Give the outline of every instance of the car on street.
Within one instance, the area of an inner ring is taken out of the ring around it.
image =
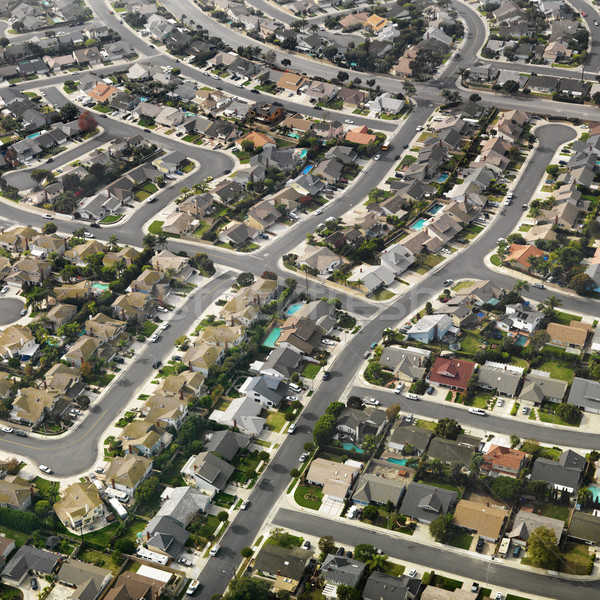
[[[363,402],[368,405],[371,405],[376,406],[380,404],[380,402],[378,399],[372,398],[364,398]]]
[[[309,456],[308,453],[304,452],[299,458],[299,462],[305,462]]]
[[[27,315],[27,308],[23,308],[20,312],[20,316],[23,316]]]
[[[210,556],[214,557],[215,556],[216,556],[219,551],[221,547],[221,545],[220,544],[216,544],[211,548],[210,552]]]
[[[316,210],[315,209],[314,214],[319,215],[323,213],[323,210],[320,208]]]
[[[157,306],[157,311],[165,313],[169,312],[168,309],[162,306]]]
[[[93,233],[89,232],[85,231],[87,232],[84,232],[84,237],[88,239],[93,239],[95,237]]]
[[[42,215],[44,219],[53,219],[53,215],[48,213],[46,213]]]
[[[406,395],[407,399],[414,400],[419,400],[419,396],[417,394],[411,393],[409,393]]]
[[[399,383],[395,386],[394,391],[395,394],[400,394],[403,388],[403,383]]]
[[[27,433],[23,430],[18,429],[14,431],[14,434],[20,437],[27,437]]]
[[[93,222],[88,225],[92,228],[100,228],[100,224],[95,222]]]
[[[377,154],[379,155],[375,155],[374,158],[375,162],[376,161],[380,160],[381,156],[382,155]]]
[[[50,468],[44,465],[39,465],[39,469],[47,474],[51,474],[54,472]]]
[[[1,428],[2,432],[7,433],[13,433],[14,429],[10,427],[4,426]]]
[[[293,434],[295,432],[296,428],[297,427],[295,423],[293,423],[289,426],[288,430],[288,434]]]
[[[157,342],[160,336],[159,333],[155,332],[148,338],[150,342],[154,343]]]
[[[183,557],[178,559],[178,563],[187,566],[192,566],[192,562],[191,561]]]
[[[600,23],[596,20],[593,21],[594,26],[598,26],[599,24]]]
[[[240,506],[240,510],[246,510],[248,507],[250,503],[250,501],[248,500],[244,500]]]
[[[499,246],[499,244],[507,242],[505,241],[507,240],[503,237],[501,237],[497,239],[497,243]]]
[[[417,574],[417,570],[414,568],[409,571],[408,576],[412,578],[416,576]]]
[[[212,181],[213,177],[211,176],[207,176],[204,180],[205,182],[209,182]]]
[[[453,284],[454,280],[452,279],[448,279],[443,282],[443,285],[446,287]]]
[[[377,342],[373,342],[370,347],[371,349],[375,349],[377,346],[378,345]]]
[[[522,211],[524,211],[528,210],[528,204],[523,204],[522,207]]]
[[[533,282],[532,287],[539,289],[545,289],[545,286],[543,284],[539,283],[534,283]]]
[[[192,595],[196,592],[200,584],[200,582],[196,580],[192,580],[188,587],[186,591],[186,594],[191,596]],[[211,556],[215,556],[212,553],[212,548],[211,551]]]
[[[587,13],[585,11],[581,11],[581,16],[583,17],[587,17]]]
[[[324,371],[322,377],[323,381],[328,381],[331,377],[331,373],[328,371]]]
[[[350,119],[346,119],[345,122],[347,124],[354,124],[354,121]]]
[[[421,131],[423,130],[423,126],[420,125],[416,127],[416,131],[420,132]]]

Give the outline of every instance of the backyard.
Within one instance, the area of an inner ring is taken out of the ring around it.
[[[574,375],[574,371],[570,368],[556,359],[550,359],[535,367],[537,370],[549,372],[551,377],[566,381],[571,381]]]
[[[565,573],[572,575],[587,575],[591,573],[591,568],[593,565],[592,559],[589,551],[590,547],[584,544],[570,542],[564,545],[560,570]]]

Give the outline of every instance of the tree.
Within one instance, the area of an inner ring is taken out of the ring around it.
[[[435,433],[440,437],[451,440],[456,440],[458,436],[462,431],[462,429],[458,422],[455,419],[446,417],[439,420],[435,427]]]
[[[524,290],[529,290],[529,286],[527,282],[524,280],[517,280],[513,286],[512,291],[518,294],[519,294]]]
[[[229,592],[227,595],[228,600],[269,600],[271,596],[269,591],[271,584],[257,579],[253,579],[246,577],[239,577],[232,580],[229,587]]]
[[[293,478],[295,478],[299,477],[300,473],[299,469],[297,468],[293,468],[290,472],[290,476]]]
[[[84,111],[80,116],[78,120],[78,125],[80,129],[83,133],[88,133],[94,131],[97,127],[97,122],[93,115],[88,111]]]
[[[79,108],[72,103],[68,102],[60,108],[60,116],[63,121],[66,122],[72,121],[78,117],[79,113]]]
[[[359,544],[355,546],[354,555],[355,559],[365,563],[377,554],[377,550],[373,545],[369,544]]]
[[[502,85],[503,89],[509,94],[513,94],[519,91],[519,85],[517,81],[512,80],[508,80]]]
[[[586,273],[581,273],[572,277],[569,283],[570,287],[578,294],[584,294],[594,289],[596,285],[593,279]]]
[[[336,77],[337,77],[338,81],[343,82],[349,79],[349,75],[345,72],[343,71],[339,71]]]
[[[251,285],[254,281],[254,274],[247,272],[242,272],[237,276],[236,282],[239,287],[247,287]]]
[[[336,593],[338,600],[360,600],[361,596],[360,592],[356,588],[343,584],[337,586]]]
[[[567,423],[574,424],[579,420],[581,414],[579,408],[572,404],[562,403],[555,410],[556,415]]]
[[[146,480],[139,485],[135,492],[135,496],[136,502],[143,505],[153,500],[159,491],[160,481],[157,476],[152,476]]]
[[[330,403],[327,408],[326,410],[326,414],[331,415],[337,418],[341,412],[345,407],[343,403],[338,401],[333,401],[335,402]]]
[[[243,558],[249,558],[252,556],[253,552],[252,548],[248,547],[246,547],[242,549],[240,553]]]
[[[220,522],[224,522],[228,520],[229,515],[227,511],[223,510],[218,513],[217,517]]]
[[[469,96],[469,100],[472,102],[476,103],[480,101],[481,100],[481,96],[479,94],[475,93]]]
[[[33,181],[39,185],[51,174],[49,170],[40,168],[36,168],[31,171],[30,176]]]
[[[379,511],[378,511],[377,507],[376,507],[372,505],[368,505],[363,508],[363,517],[364,519],[372,522],[377,519],[379,515]]]
[[[429,315],[433,314],[433,310],[432,303],[428,301],[427,303],[426,301],[425,308],[426,314]]]
[[[335,542],[333,537],[329,535],[321,537],[318,543],[318,547],[323,554],[324,555],[332,554],[335,549]]]
[[[42,227],[42,232],[47,235],[55,233],[57,231],[57,227],[55,223],[51,222],[44,224],[43,229]]]
[[[520,439],[519,437],[515,435],[511,435],[510,438],[510,440],[511,448],[515,448],[519,445],[521,440]]]
[[[328,444],[331,440],[336,430],[336,421],[334,416],[326,414],[320,417],[315,424],[313,432],[313,439],[316,445],[319,446]]]
[[[440,515],[429,524],[429,531],[436,542],[445,543],[450,539],[454,531],[453,516],[451,513],[446,515]]]
[[[366,562],[367,566],[371,571],[375,571],[379,570],[380,571],[384,569],[387,561],[389,557],[383,554],[375,554]]]
[[[131,555],[135,553],[136,549],[136,545],[134,541],[126,538],[119,538],[114,544],[114,549],[121,553]]]
[[[549,334],[544,330],[539,330],[534,332],[530,339],[530,343],[528,347],[530,352],[532,356],[536,356],[541,348],[545,345],[549,343],[551,339]]]
[[[554,569],[557,565],[560,559],[560,552],[554,531],[546,527],[542,526],[537,528],[530,534],[527,547],[527,556],[531,565],[543,569]]]
[[[398,404],[393,404],[385,409],[387,419],[391,422],[395,421],[401,409],[400,405]]]
[[[41,500],[35,503],[34,511],[37,516],[42,518],[46,518],[52,511],[52,506],[50,502],[46,500]]]
[[[560,169],[558,165],[554,164],[551,164],[546,167],[546,173],[553,177],[556,177],[559,173]]]

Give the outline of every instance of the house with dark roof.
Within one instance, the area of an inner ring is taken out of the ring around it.
[[[569,383],[563,380],[552,378],[548,372],[533,369],[525,377],[522,389],[518,397],[521,404],[525,403],[530,406],[536,406],[541,404],[544,399],[548,399],[552,402],[561,402],[567,390]]]
[[[340,556],[329,554],[325,559],[322,564],[320,577],[328,584],[335,586],[344,585],[356,588],[358,586],[366,567],[364,563],[344,556]]]
[[[288,385],[279,378],[263,375],[247,378],[240,388],[239,392],[259,403],[266,408],[278,408],[288,391]]]
[[[398,479],[388,479],[374,474],[366,473],[359,478],[352,499],[355,504],[362,505],[385,505],[390,501],[396,509],[397,508],[406,492],[406,482]]]
[[[287,549],[273,544],[264,544],[254,559],[251,565],[255,571],[260,572],[263,577],[273,580],[273,587],[277,590],[283,590],[294,595],[302,578],[309,560],[312,556],[312,551],[298,548]]]
[[[151,551],[172,557],[177,556],[182,550],[190,535],[186,530],[173,519],[167,516],[159,516],[157,515],[148,522],[147,526],[141,535],[145,546]]]
[[[531,474],[532,481],[544,481],[556,490],[561,491],[566,490],[572,495],[579,487],[586,469],[587,463],[585,458],[571,450],[564,451],[558,461],[542,458],[536,459]]]
[[[291,348],[277,347],[272,350],[262,365],[260,371],[261,374],[282,379],[290,379],[292,374],[297,370],[298,366],[302,359],[302,354]]]
[[[427,350],[416,348],[391,346],[387,346],[383,350],[380,357],[379,362],[382,367],[392,370],[400,381],[411,382],[422,378],[426,371],[426,365],[431,352]]]
[[[523,368],[504,363],[497,363],[490,361],[486,361],[486,363],[479,367],[477,385],[481,388],[492,391],[504,396],[514,397],[517,393],[521,381],[523,376]]]
[[[410,578],[406,576],[397,577],[377,571],[373,571],[368,578],[362,596],[363,600],[413,600],[418,596],[421,586],[421,581],[417,578]]]
[[[545,527],[555,532],[556,542],[560,544],[566,523],[562,520],[549,517],[538,514],[530,509],[521,508],[515,517],[511,531],[507,533],[506,537],[510,539],[517,545],[526,546],[531,535],[534,531],[540,527]],[[572,518],[581,513],[575,512]]]
[[[247,448],[251,442],[250,438],[246,435],[228,430],[223,430],[207,433],[205,440],[205,447],[206,451],[214,453],[225,460],[229,462],[235,457],[239,450]]]
[[[575,377],[573,380],[567,402],[587,412],[594,414],[600,414],[600,383],[596,381]]]
[[[455,440],[450,440],[439,437],[434,437],[430,443],[427,452],[428,458],[436,458],[447,464],[451,464],[456,462],[469,467],[473,453],[477,450],[477,446],[471,443]]]
[[[183,478],[191,485],[197,488],[211,497],[216,493],[222,490],[235,469],[234,467],[211,452],[203,452],[197,455],[192,455],[185,464],[181,471]]]
[[[457,498],[456,492],[419,483],[411,482],[408,486],[400,508],[402,514],[410,517],[421,523],[428,524],[440,516],[446,515],[454,508]]]
[[[2,579],[20,584],[29,573],[33,573],[40,576],[53,575],[60,566],[62,559],[61,555],[28,545],[22,545],[5,566],[2,571]]]
[[[361,441],[365,435],[372,435],[377,436],[381,434],[385,425],[386,421],[385,411],[371,407],[366,407],[362,410],[346,407],[339,414],[336,424],[336,429],[341,438],[357,443]]]
[[[431,440],[434,436],[433,431],[420,427],[414,427],[402,422],[399,426],[394,429],[391,434],[388,441],[388,447],[390,450],[402,453],[405,447],[409,446],[413,448],[417,457],[425,453]]]
[[[589,544],[596,545],[600,544],[600,517],[593,514],[575,511],[571,519],[567,533],[568,537]]]

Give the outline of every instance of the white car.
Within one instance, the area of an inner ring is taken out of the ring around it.
[[[218,75],[214,74],[211,75],[213,79],[219,80],[221,78]]]
[[[498,592],[495,596],[495,600],[503,600],[503,594],[500,592]]]
[[[320,208],[316,210],[315,209],[314,214],[319,215],[323,213],[323,210]]]
[[[376,161],[380,160],[381,156],[382,155],[377,154],[379,155],[375,155],[374,158],[375,162]]]
[[[419,398],[420,397],[416,394],[413,393],[409,393],[405,396],[409,399],[414,400],[418,400]]]
[[[160,336],[159,333],[155,332],[149,337],[149,341],[153,343],[157,342]]]
[[[354,121],[350,119],[346,119],[345,122],[347,124],[354,124]]]
[[[334,346],[335,344],[336,343],[332,340],[326,338],[322,340],[322,343],[327,346]]]
[[[44,219],[53,219],[53,215],[48,213],[46,213],[42,215]]]
[[[452,285],[454,281],[453,279],[448,279],[444,281],[443,284],[446,287]]]
[[[162,306],[158,306],[157,309],[157,311],[165,313],[169,312],[168,311],[168,309]]]
[[[400,394],[403,388],[404,383],[399,383],[395,386],[394,391],[395,394]]]
[[[305,462],[307,459],[309,455],[305,451],[299,458],[299,462]]]
[[[3,426],[1,429],[3,432],[8,433],[13,433],[14,429],[10,427]]]
[[[504,400],[501,398],[499,398],[496,403],[498,407],[502,407],[504,403]]]
[[[220,544],[216,544],[211,548],[210,552],[210,556],[214,557],[215,556],[216,556],[219,551],[221,547],[221,545]]]
[[[413,569],[410,570],[408,574],[409,577],[415,577],[417,573],[417,570],[413,568]]]
[[[44,465],[39,465],[39,469],[44,472],[48,474],[52,474],[54,472],[50,468]]]
[[[46,95],[46,92],[42,91],[40,91],[40,95],[43,97],[47,96]]]
[[[86,232],[88,231],[84,232],[84,237],[90,239],[92,239],[96,236],[90,232]]]
[[[5,285],[0,289],[0,293],[4,294],[8,292],[9,288],[9,287]]]
[[[200,584],[200,582],[196,580],[192,580],[187,589],[186,592],[187,595],[192,595],[195,593],[198,588]],[[212,554],[212,549],[211,552]]]
[[[421,131],[423,130],[423,126],[420,126],[420,125],[416,127],[416,131],[420,132]]]
[[[372,398],[365,398],[364,401],[365,404],[372,405],[376,406],[380,404],[380,402],[378,399]]]
[[[236,85],[237,88],[242,88],[244,87],[243,84],[239,83],[237,84]]]
[[[246,510],[248,507],[250,503],[248,500],[244,500],[241,505],[240,508],[240,510]]]

